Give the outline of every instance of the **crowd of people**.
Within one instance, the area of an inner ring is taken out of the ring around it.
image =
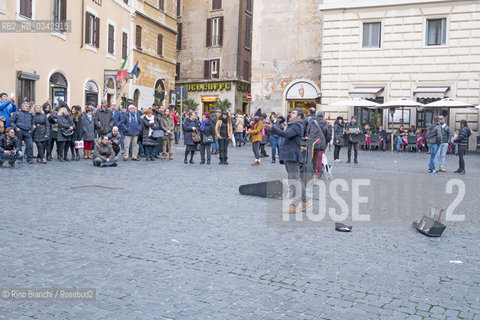
[[[293,154],[282,153],[286,140],[290,139],[288,127],[299,123],[291,111],[285,116],[273,112],[267,115],[259,109],[252,115],[216,110],[200,114],[196,108],[180,114],[173,108],[167,108],[154,103],[146,110],[139,110],[132,104],[124,111],[114,104],[108,105],[106,100],[102,100],[100,105],[87,104],[83,110],[78,104],[71,107],[61,100],[53,107],[47,102],[42,105],[34,105],[24,102],[18,110],[13,98],[8,98],[7,94],[0,93],[0,163],[8,162],[12,167],[21,162],[45,164],[52,159],[52,152],[56,145],[56,155],[59,162],[79,161],[83,149],[83,159],[90,159],[95,166],[104,167],[116,166],[119,159],[137,161],[144,157],[146,161],[173,159],[173,145],[180,142],[180,132],[183,128],[185,150],[184,164],[194,164],[195,153],[199,151],[201,164],[211,165],[212,155],[219,155],[219,165],[228,165],[228,151],[230,143],[239,148],[251,141],[254,160],[251,166],[260,166],[263,158],[269,157],[266,147],[270,146],[272,164],[290,158]],[[334,162],[340,162],[341,148],[347,147],[347,163],[351,163],[353,149],[353,162],[358,165],[358,153],[361,135],[378,134],[381,142],[379,149],[386,150],[389,136],[382,126],[373,131],[367,123],[362,128],[354,115],[347,124],[342,117],[337,117],[332,127],[325,119],[325,114],[312,107],[306,116],[296,110],[301,116],[302,138],[309,138],[313,143],[313,170],[316,178],[322,174],[324,151],[331,142],[334,147]],[[468,138],[471,133],[465,121],[461,122],[462,128],[452,137],[443,117],[439,117],[424,134],[430,155],[429,172],[444,172],[445,155],[451,143],[456,143],[456,151],[459,156],[459,168],[456,173],[465,173],[464,155],[467,149]],[[407,132],[402,125],[394,135],[397,152],[403,144],[402,137],[412,134],[422,134],[421,130],[412,126]],[[33,144],[36,145],[38,155],[34,156]]]

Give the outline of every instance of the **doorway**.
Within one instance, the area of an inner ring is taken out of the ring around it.
[[[68,83],[65,77],[60,72],[56,72],[51,75],[49,81],[50,89],[49,96],[49,100],[51,105],[54,110],[57,105],[61,100],[67,102],[67,93]]]

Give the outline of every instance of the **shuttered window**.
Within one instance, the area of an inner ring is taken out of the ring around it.
[[[164,0],[159,0],[159,9],[162,11],[164,11],[165,9],[164,3],[165,5]]]
[[[251,47],[251,43],[252,25],[252,18],[251,18],[247,16],[246,18],[245,33],[245,48],[250,49]]]
[[[100,19],[96,17],[90,13],[87,12],[86,15],[85,36],[85,43],[95,47],[99,48],[100,25]]]
[[[32,18],[32,0],[20,0],[20,15],[27,18]]]
[[[159,56],[163,56],[163,35],[159,34],[157,37],[157,53]]]
[[[244,60],[243,71],[244,78],[245,80],[249,80],[250,71],[250,67],[249,62],[250,61]]]
[[[222,9],[222,1],[220,0],[212,0],[212,10],[217,10]]]
[[[175,80],[179,80],[180,78],[180,63],[178,62],[177,61],[176,65]]]
[[[114,52],[114,41],[115,33],[114,26],[109,24],[108,27],[108,53],[112,54],[113,56]]]
[[[181,50],[182,44],[182,23],[178,23],[177,26],[177,33],[176,50]]]
[[[246,3],[246,9],[248,12],[252,12],[252,0],[247,0]]]
[[[219,78],[220,65],[220,61],[219,59],[216,59],[212,60],[205,60],[204,63],[204,78],[207,79],[215,78]]]
[[[219,17],[217,18],[213,18],[207,19],[206,32],[206,45],[207,47],[218,46],[222,46],[223,44],[223,17]]]
[[[128,34],[124,32],[122,34],[122,59],[125,59],[127,57],[128,47]]]
[[[139,49],[141,49],[142,43],[142,27],[138,25],[136,27],[136,40],[135,38],[136,47]]]

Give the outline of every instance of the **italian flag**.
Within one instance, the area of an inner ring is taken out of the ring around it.
[[[121,79],[126,79],[128,76],[128,72],[126,68],[126,63],[128,59],[129,55],[128,54],[124,61],[121,67],[116,76],[116,81],[123,80]]]

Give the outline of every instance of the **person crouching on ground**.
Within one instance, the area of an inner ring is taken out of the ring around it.
[[[107,134],[108,137],[116,156],[120,153],[121,148],[120,143],[121,145],[121,135],[117,126],[114,126],[109,134]]]
[[[109,139],[107,135],[103,135],[96,141],[94,149],[93,160],[93,165],[99,167],[104,167],[117,166],[118,159],[116,156],[111,144],[109,143]]]
[[[251,128],[247,133],[250,134],[252,145],[252,149],[255,157],[255,161],[250,165],[255,166],[259,166],[260,164],[260,144],[262,140],[263,121],[261,119],[261,109],[258,109],[255,114],[255,118],[254,122],[251,126],[252,130]]]
[[[290,118],[287,124],[287,129],[284,131],[276,125],[269,124],[265,125],[265,129],[271,130],[273,134],[279,135],[283,138],[279,158],[285,165],[288,176],[290,194],[295,194],[296,196],[294,201],[285,212],[288,213],[295,213],[306,209],[312,206],[311,200],[307,200],[305,186],[300,176],[300,165],[303,161],[300,147],[304,131],[303,126],[303,118],[304,114],[302,110],[297,108],[292,111]],[[301,186],[301,197],[298,197],[299,190],[293,191],[295,184]],[[300,205],[299,198],[303,201]]]
[[[15,131],[12,127],[7,127],[4,134],[0,136],[0,167],[2,167],[4,161],[8,161],[11,168],[15,168],[15,162],[23,156],[20,147],[20,142],[16,136]]]

